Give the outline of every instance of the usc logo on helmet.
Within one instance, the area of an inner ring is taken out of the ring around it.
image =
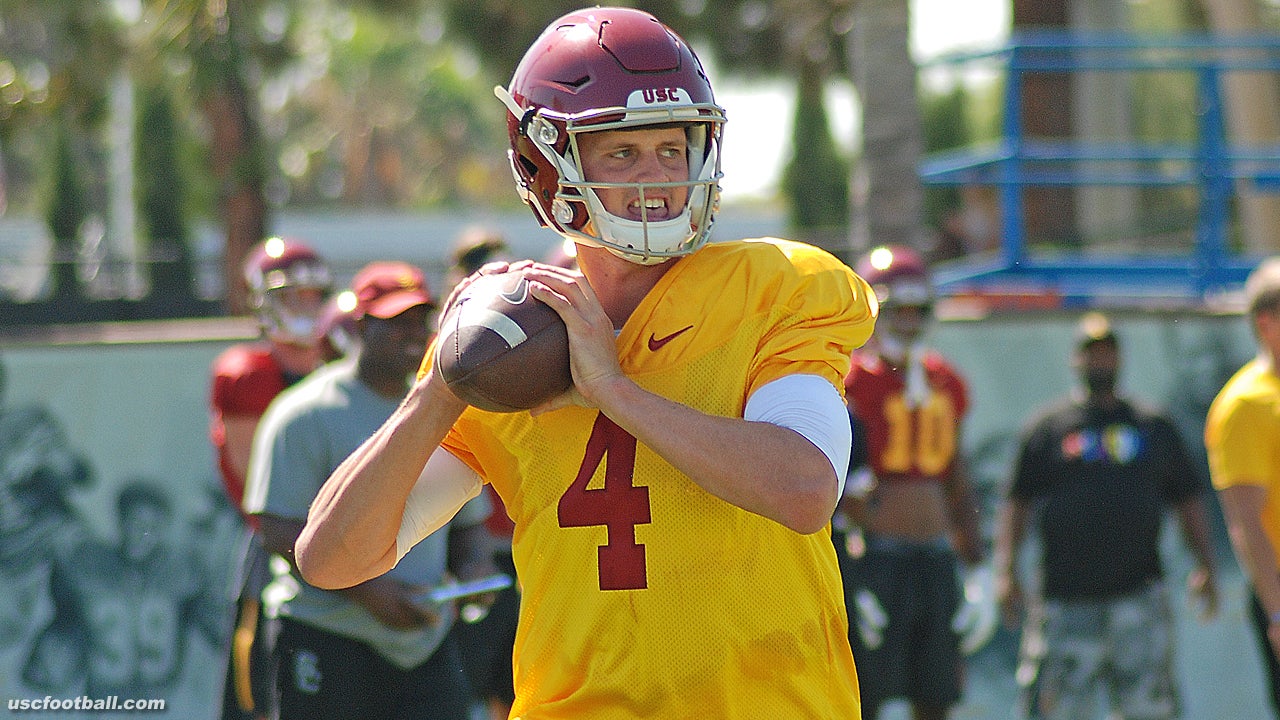
[[[692,102],[689,93],[682,88],[674,87],[658,87],[654,88],[645,88],[633,92],[629,98],[628,107],[634,107],[640,105],[690,104]]]

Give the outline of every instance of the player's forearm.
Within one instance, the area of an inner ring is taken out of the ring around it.
[[[1269,617],[1280,612],[1280,570],[1277,570],[1277,558],[1274,546],[1260,526],[1250,526],[1238,532],[1232,531],[1232,539],[1238,559],[1247,576],[1255,594],[1262,603]]]
[[[1280,573],[1277,569],[1276,550],[1262,526],[1260,518],[1266,495],[1261,486],[1240,485],[1221,490],[1219,496],[1227,523],[1228,532],[1238,561],[1248,578],[1255,594],[1262,603],[1265,611],[1270,615],[1280,611]]]
[[[992,558],[993,568],[998,579],[1013,579],[1016,573],[1016,561],[1024,539],[1027,514],[1027,509],[1021,501],[1010,498],[1000,508],[997,513]]]
[[[396,540],[406,500],[430,456],[465,406],[440,385],[423,381],[415,384],[395,414],[335,470],[320,490],[309,511],[307,522],[295,546],[298,569],[309,583],[322,588],[348,587],[380,575],[393,567],[398,557]]]
[[[710,493],[734,505],[773,520],[800,533],[813,533],[825,527],[837,503],[837,481],[834,469],[824,453],[797,432],[773,424],[709,415],[646,391],[621,376],[610,387],[600,408],[607,416]]]
[[[957,458],[945,486],[949,516],[958,551],[962,559],[969,564],[980,563],[985,555],[979,524],[979,512],[973,489],[968,480],[967,467]]]
[[[1209,533],[1207,517],[1204,504],[1201,498],[1197,497],[1180,503],[1178,510],[1181,528],[1187,544],[1195,557],[1198,565],[1206,570],[1212,576],[1216,576],[1216,562],[1212,549]]]

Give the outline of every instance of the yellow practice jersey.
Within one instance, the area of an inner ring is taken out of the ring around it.
[[[1212,403],[1206,420],[1205,439],[1213,485],[1218,489],[1244,484],[1258,485],[1267,490],[1267,499],[1263,511],[1262,523],[1274,547],[1280,549],[1280,380],[1265,363],[1255,360],[1243,366],[1227,383]]]
[[[829,530],[804,536],[710,495],[598,411],[573,406],[533,418],[529,413],[499,414],[467,409],[444,443],[497,489],[514,523],[514,558],[523,593],[515,652],[516,700],[512,715],[526,720],[636,718],[757,719],[766,718],[849,720],[860,716],[856,675],[848,640],[841,580]],[[740,418],[750,393],[772,380],[794,373],[818,374],[840,388],[853,350],[869,337],[875,320],[875,298],[865,283],[831,255],[805,244],[768,239],[712,244],[677,262],[637,308],[616,340],[623,371],[643,388],[710,414]]]

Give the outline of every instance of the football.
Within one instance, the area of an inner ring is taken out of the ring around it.
[[[532,296],[528,283],[519,271],[480,276],[455,297],[442,318],[434,362],[441,376],[459,398],[478,408],[494,412],[515,412],[536,407],[568,390],[572,384],[567,333],[564,323],[554,309]]]

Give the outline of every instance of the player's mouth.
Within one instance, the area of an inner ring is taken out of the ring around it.
[[[638,198],[632,201],[628,206],[628,214],[632,220],[662,221],[670,218],[672,214],[668,205],[668,199],[664,197],[646,197],[643,202]]]

